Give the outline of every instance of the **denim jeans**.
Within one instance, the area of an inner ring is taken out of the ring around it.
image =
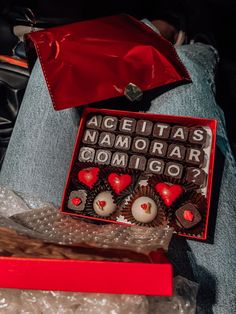
[[[198,308],[199,313],[236,313],[235,286],[236,279],[235,250],[236,212],[236,168],[226,134],[224,116],[222,111],[215,101],[215,71],[218,59],[217,53],[212,47],[200,44],[177,47],[178,54],[190,73],[193,83],[177,87],[163,94],[152,101],[149,112],[177,115],[214,118],[218,120],[216,165],[213,186],[213,194],[211,207],[210,230],[210,241],[206,243],[185,240],[181,238],[174,239],[171,246],[169,255],[179,272],[187,276],[191,276],[186,264],[190,261],[194,278],[200,285]],[[78,113],[76,109],[70,109],[58,112],[54,111],[39,62],[37,61],[32,72],[8,148],[0,176],[0,184],[16,191],[35,195],[45,201],[53,202],[56,206],[60,204],[65,181],[70,162],[77,129]]]

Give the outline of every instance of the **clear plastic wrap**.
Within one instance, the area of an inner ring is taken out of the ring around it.
[[[16,290],[4,289],[0,290],[0,314],[47,314],[80,314],[89,313],[94,314],[98,313],[107,314],[194,314],[196,311],[196,306],[197,284],[179,276],[174,279],[174,297],[150,297],[134,295],[128,295],[96,294],[64,292],[42,291]]]
[[[79,219],[74,219],[67,215],[61,214],[57,208],[50,204],[45,204],[36,198],[27,196],[19,196],[5,188],[0,188],[0,206],[2,209],[0,219],[0,226],[9,227],[14,229],[18,232],[28,236],[36,238],[47,242],[66,245],[75,245],[83,243],[93,246],[105,248],[127,249],[144,253],[148,253],[159,248],[167,249],[172,236],[172,229],[167,227],[153,228],[146,228],[134,226],[126,226],[115,224],[111,224],[99,225]]]

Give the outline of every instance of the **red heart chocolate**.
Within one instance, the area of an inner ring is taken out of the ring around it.
[[[79,197],[75,197],[74,199],[73,197],[71,201],[73,205],[78,206],[80,205],[82,201]]]
[[[108,181],[113,190],[118,194],[121,192],[131,184],[132,180],[131,176],[127,174],[122,174],[120,175],[116,173],[110,173],[108,177]]]
[[[141,208],[145,210],[147,209],[148,205],[146,203],[142,203],[144,204],[141,204]]]
[[[101,207],[104,208],[102,207],[106,206],[106,201],[100,201],[98,202]]]
[[[183,192],[183,190],[182,186],[176,184],[172,185],[169,185],[165,183],[158,183],[155,187],[155,189],[159,194],[161,197],[163,201],[166,206],[171,206],[176,200]]]
[[[89,168],[81,170],[78,173],[78,180],[87,186],[91,189],[98,180],[98,174],[100,170],[98,169],[100,168],[92,167],[94,168]]]
[[[184,219],[188,221],[192,222],[194,218],[194,214],[189,210],[185,210],[183,214]]]

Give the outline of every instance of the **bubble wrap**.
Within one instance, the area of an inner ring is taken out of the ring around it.
[[[85,293],[58,292],[46,291],[38,291],[16,290],[4,289],[0,290],[0,314],[82,314],[86,313],[91,314],[163,314],[194,314],[196,311],[196,304],[197,284],[194,283],[182,277],[179,276],[174,279],[174,296],[169,298],[163,297],[150,297],[134,295],[115,295],[92,293],[91,294]]]
[[[19,232],[49,242],[70,245],[75,245],[81,243],[92,245],[99,247],[108,248],[127,249],[139,252],[146,253],[159,248],[163,248],[167,250],[173,231],[170,227],[151,228],[147,228],[135,226],[126,226],[115,224],[111,224],[99,225],[79,219],[74,219],[67,215],[61,214],[57,208],[50,204],[45,204],[36,198],[25,195],[18,195],[4,188],[0,188],[0,205],[2,216],[0,216],[0,226],[8,226],[15,229]]]

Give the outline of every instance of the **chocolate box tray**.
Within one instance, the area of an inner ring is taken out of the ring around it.
[[[161,225],[172,226],[178,235],[201,240],[206,240],[207,236],[214,162],[217,121],[210,119],[132,112],[105,109],[85,108],[82,115],[63,197],[61,209],[62,213],[77,217],[87,218],[99,221],[105,221],[117,223],[153,227]]]

